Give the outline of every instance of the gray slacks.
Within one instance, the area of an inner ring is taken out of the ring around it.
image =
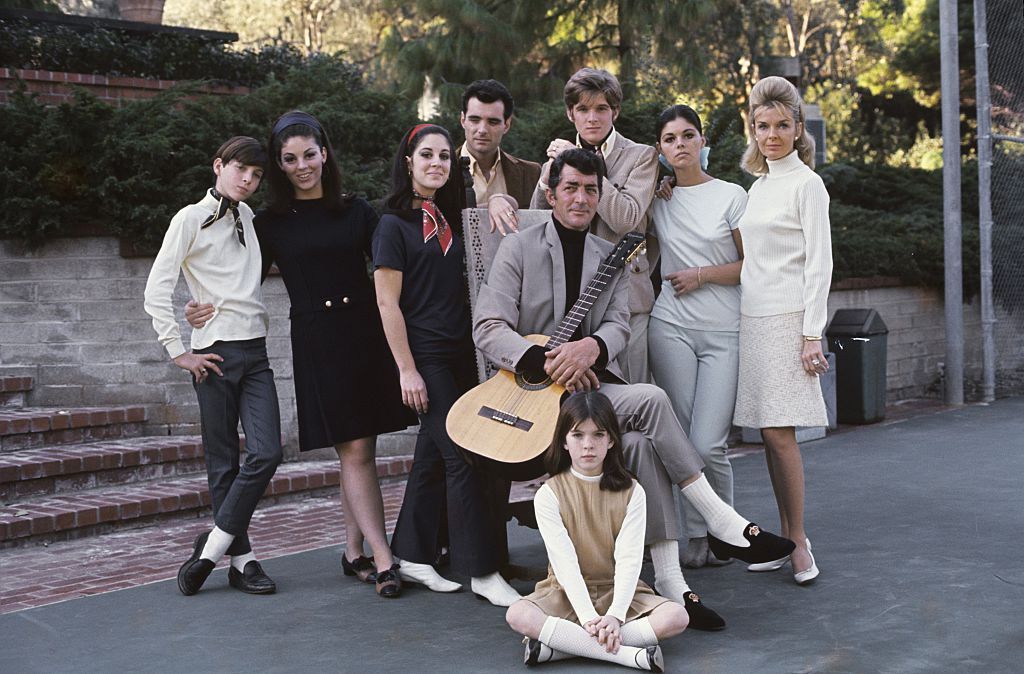
[[[237,537],[227,552],[231,555],[244,554],[250,550],[247,531],[254,510],[282,459],[279,404],[273,374],[269,364],[264,338],[239,341],[220,341],[195,353],[215,353],[225,359],[219,364],[223,377],[211,372],[203,383],[194,384],[199,404],[207,473],[215,524],[222,530]],[[238,427],[240,419],[246,438],[244,460],[240,459]]]
[[[678,419],[705,463],[705,473],[711,486],[721,499],[732,506],[733,500],[733,471],[726,453],[736,396],[739,358],[738,332],[691,330],[652,317],[649,330],[649,352],[653,374],[669,396]],[[707,536],[706,523],[694,508],[686,505],[684,501],[686,533],[690,539]]]
[[[681,534],[680,517],[675,502],[675,494],[681,482],[701,472],[704,464],[695,448],[686,435],[676,417],[667,394],[660,388],[651,384],[608,384],[602,383],[599,390],[608,397],[615,409],[623,435],[623,447],[628,468],[635,474],[647,497],[647,524],[646,543],[679,538]]]

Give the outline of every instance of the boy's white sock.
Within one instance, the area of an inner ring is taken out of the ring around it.
[[[228,548],[234,540],[235,536],[226,532],[215,526],[208,536],[207,540],[200,557],[217,563],[224,555]]]

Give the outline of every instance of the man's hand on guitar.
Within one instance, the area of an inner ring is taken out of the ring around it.
[[[593,338],[588,337],[581,340],[565,343],[546,353],[545,371],[551,379],[573,392],[581,390],[589,390],[598,388],[599,384],[596,375],[590,370],[600,354],[600,348]]]
[[[428,397],[426,387],[423,379],[416,369],[409,371],[404,371],[400,372],[400,384],[402,392],[403,403],[419,414],[425,414],[428,410]]]

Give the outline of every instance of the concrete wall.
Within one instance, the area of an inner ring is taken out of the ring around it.
[[[885,287],[859,290],[832,290],[828,303],[830,319],[838,308],[867,308],[877,310],[889,329],[887,345],[887,389],[889,401],[915,397],[941,397],[942,364],[945,359],[945,328],[944,305],[940,291],[913,287]],[[1008,314],[997,306],[996,342],[1001,348],[998,358],[997,372],[1009,373],[1024,367],[1024,316]],[[982,357],[980,299],[975,299],[964,307],[965,361],[965,376],[969,395],[980,388],[982,373]]]
[[[35,376],[35,387],[27,399],[31,406],[82,406],[120,403],[145,404],[148,409],[147,432],[154,435],[198,432],[197,404],[188,374],[173,365],[158,342],[141,302],[151,259],[125,259],[120,256],[118,240],[111,237],[61,238],[34,252],[10,241],[0,241],[0,374]],[[829,303],[830,315],[838,308],[876,308],[889,327],[888,382],[890,400],[938,393],[939,364],[944,358],[943,302],[935,290],[902,287],[833,291]],[[280,394],[283,426],[290,454],[296,452],[297,440],[286,293],[279,277],[270,277],[263,289],[272,318],[268,346]],[[980,379],[980,324],[978,303],[965,306],[967,345],[967,376]],[[1024,362],[1024,328],[1021,319],[999,314],[1001,331],[1015,331],[1016,350],[999,354],[1002,367],[1019,368]],[[411,432],[381,438],[380,453],[411,452]],[[183,305],[189,297],[183,281],[176,290],[176,304]],[[187,339],[190,329],[182,322],[182,331]]]
[[[148,410],[146,432],[153,435],[198,433],[198,407],[189,374],[175,366],[157,341],[150,319],[143,309],[143,293],[152,258],[126,259],[120,257],[118,239],[111,237],[62,238],[33,252],[9,241],[0,241],[0,374],[35,376],[34,388],[27,400],[32,406],[85,406],[122,403],[145,404]],[[264,285],[264,297],[272,318],[267,344],[280,398],[283,431],[289,455],[297,452],[297,429],[289,331],[287,295],[281,277],[271,276]],[[411,452],[411,434],[399,434],[380,439],[380,453]],[[182,279],[175,290],[175,304],[182,307],[190,296]],[[187,344],[191,328],[182,319],[180,325]],[[330,457],[334,452],[316,453]]]

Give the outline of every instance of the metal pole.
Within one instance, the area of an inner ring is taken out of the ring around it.
[[[986,11],[986,0],[974,0],[974,16],[978,139],[979,223],[981,318],[983,362],[983,401],[988,402],[995,400],[995,378],[996,356],[994,341],[994,327],[996,322],[993,303],[992,248],[991,242],[992,236],[991,172],[992,163],[991,108],[989,81]]]
[[[964,327],[962,299],[962,237],[959,108],[959,82],[957,0],[940,0],[941,110],[943,146],[945,303],[946,343],[945,372],[945,403],[963,405],[964,339]]]

